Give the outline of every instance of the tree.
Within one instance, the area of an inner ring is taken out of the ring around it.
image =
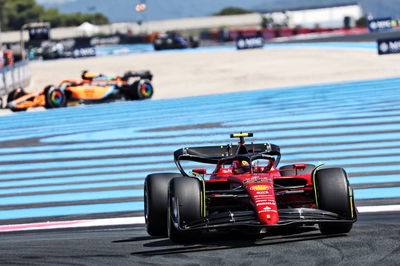
[[[3,13],[4,7],[6,0],[0,0],[0,27],[2,27],[2,25],[4,24],[3,17],[4,19]],[[1,28],[0,29],[1,31]]]
[[[5,30],[16,30],[20,29],[23,24],[27,23],[37,21],[39,17],[44,11],[43,7],[36,4],[35,0],[5,0],[5,4],[2,12],[4,16],[3,21],[3,26]]]
[[[56,8],[45,9],[43,6],[37,4],[35,0],[0,0],[0,20],[3,30],[18,30],[26,23],[42,21],[50,22],[52,27],[73,26],[79,25],[86,21],[88,21],[94,24],[105,24],[109,23],[109,19],[100,13],[90,14],[83,14],[79,13],[65,14],[60,13]]]
[[[255,13],[252,11],[240,8],[234,7],[227,7],[216,13],[215,12],[214,16],[233,15],[246,14],[251,13]]]
[[[359,27],[367,27],[368,23],[368,20],[366,16],[364,16],[360,17],[360,18],[356,20],[356,26]]]

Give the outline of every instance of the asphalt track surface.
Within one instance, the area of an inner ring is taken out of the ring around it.
[[[398,265],[400,257],[400,229],[398,225],[400,213],[383,213],[379,215],[362,215],[349,235],[341,235],[323,236],[313,227],[271,233],[260,238],[256,238],[238,234],[224,234],[204,236],[203,240],[196,244],[177,245],[167,239],[150,237],[145,232],[143,226],[136,226],[105,228],[65,229],[66,230],[2,233],[0,244],[1,253],[0,258],[0,265],[179,265],[333,265]]]
[[[356,205],[361,208],[374,207],[379,210],[400,205],[400,131],[399,78],[300,87],[165,100],[125,102],[73,107],[48,111],[19,113],[0,117],[0,226],[34,223],[45,223],[124,217],[141,217],[143,209],[142,195],[143,181],[148,172],[175,171],[171,153],[179,147],[227,144],[229,133],[241,131],[255,132],[254,142],[270,141],[281,146],[283,155],[281,165],[296,163],[328,164],[345,168],[350,175],[350,182],[355,189]],[[0,264],[35,264],[39,265],[74,264],[130,264],[134,262],[142,264],[258,264],[262,263],[285,264],[299,263],[304,264],[398,265],[400,255],[399,232],[400,217],[398,212],[385,212],[369,213],[361,212],[359,221],[348,236],[323,237],[315,229],[292,235],[271,235],[261,240],[245,239],[241,236],[224,236],[212,237],[195,246],[174,245],[167,240],[148,237],[141,225],[14,232],[1,232]]]

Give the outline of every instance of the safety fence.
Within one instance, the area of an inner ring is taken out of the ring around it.
[[[13,66],[7,66],[0,69],[0,98],[6,94],[13,89],[20,87],[24,87],[28,85],[30,81],[31,75],[29,68],[29,64],[28,61],[23,61],[15,63]]]

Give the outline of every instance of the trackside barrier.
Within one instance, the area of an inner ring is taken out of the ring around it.
[[[238,38],[236,42],[236,46],[238,50],[247,49],[262,48],[264,44],[264,38],[261,36],[251,36],[249,37],[242,37]]]
[[[393,21],[391,17],[386,17],[388,18],[384,18],[372,19],[368,21],[368,28],[370,32],[391,31],[393,26]]]
[[[7,66],[0,69],[0,108],[2,107],[1,100],[3,96],[4,96],[12,90],[19,87],[25,87],[29,84],[31,76],[28,61],[22,61],[16,63],[12,66]]]
[[[393,38],[389,39],[379,39],[377,40],[378,54],[380,55],[391,54],[400,53],[400,38]]]

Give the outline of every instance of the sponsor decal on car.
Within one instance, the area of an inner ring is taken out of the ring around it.
[[[253,196],[254,199],[275,199],[275,198],[274,194],[270,194],[269,191],[256,191]]]
[[[272,187],[268,185],[256,185],[251,187],[250,186],[250,190],[255,191],[261,191],[268,190]]]
[[[264,198],[266,195],[270,195],[270,192],[267,190],[263,191],[256,191],[255,193],[259,195],[263,195]]]
[[[256,206],[271,205],[275,205],[275,202],[274,204],[270,202],[256,202]]]
[[[92,88],[85,88],[84,91],[85,96],[88,97],[93,97],[93,96],[95,92],[96,91]]]
[[[264,203],[271,205],[276,205],[276,201],[272,199],[257,199],[255,200],[255,204],[259,205],[257,204],[261,203],[259,204]]]
[[[254,192],[253,198],[256,199],[262,199],[273,198],[273,199],[275,198],[273,194],[270,194],[268,190],[266,191],[258,191]]]
[[[272,213],[276,213],[279,211],[272,209],[264,209],[257,212],[260,213],[266,213],[266,212],[270,213],[274,212]]]
[[[250,179],[243,181],[244,184],[259,183],[272,183],[272,180],[271,179],[263,178],[252,178],[254,179]]]

